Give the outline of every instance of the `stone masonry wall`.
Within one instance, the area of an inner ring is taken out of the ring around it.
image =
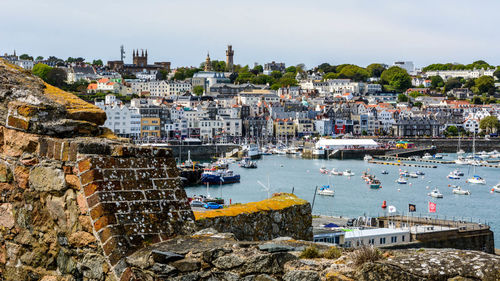
[[[0,126],[0,280],[116,280],[121,278],[126,270],[125,258],[136,250],[156,242],[162,241],[181,233],[190,233],[194,227],[193,216],[184,191],[180,186],[177,171],[169,150],[132,147],[128,144],[101,138],[57,138],[22,132]]]
[[[306,240],[313,240],[311,206],[307,201],[298,198],[292,194],[281,194],[275,197],[258,202],[232,206],[226,209],[203,212],[195,212],[196,223],[197,229],[212,228],[220,232],[233,233],[238,240],[257,241],[269,240],[279,237],[291,237],[295,239]]]

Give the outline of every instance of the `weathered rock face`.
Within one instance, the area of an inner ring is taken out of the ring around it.
[[[304,248],[313,244],[312,242],[281,239],[273,241],[259,242],[239,242],[232,238],[220,238],[232,236],[206,232],[203,234],[179,237],[145,248],[128,257],[127,261],[129,268],[124,276],[129,280],[237,280],[260,281],[277,280],[300,281],[367,280],[407,280],[411,281],[436,280],[450,281],[455,280],[500,280],[500,257],[481,252],[443,249],[397,250],[386,252],[380,260],[365,263],[358,267],[354,265],[354,258],[351,252],[346,251],[339,258],[333,259],[318,258],[310,259],[298,258]],[[323,244],[316,244],[321,252],[330,248]]]
[[[185,193],[179,184],[178,172],[169,150],[141,148],[103,138],[66,138],[62,139],[22,132],[0,126],[0,275],[2,280],[118,280],[126,268],[125,258],[136,250],[170,238],[177,234],[190,233],[194,230],[194,218]],[[180,263],[178,267],[187,271],[198,264]]]
[[[226,232],[233,233],[238,240],[247,240],[251,241],[266,240],[270,240],[277,237],[290,237],[303,240],[312,240],[313,236],[312,229],[312,217],[310,204],[306,201],[298,198],[292,194],[282,194],[262,201],[232,206],[228,208],[220,210],[212,210],[205,212],[195,212],[196,224],[198,229],[213,228],[221,232]]]
[[[4,59],[0,59],[0,125],[31,133],[66,137],[82,135],[98,135],[102,134],[102,129],[98,127],[104,124],[106,117],[105,112],[95,106],[84,101],[73,95],[45,83],[40,79],[29,72],[7,63]]]

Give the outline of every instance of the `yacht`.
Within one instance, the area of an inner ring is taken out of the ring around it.
[[[249,157],[251,159],[257,159],[261,157],[260,151],[258,145],[256,144],[249,144],[244,146],[244,150],[246,151],[247,157]]]
[[[443,198],[443,193],[442,195],[436,187],[434,190],[429,193],[428,192],[428,196],[430,196],[436,198]]]
[[[422,158],[423,159],[424,159],[428,160],[433,158],[431,154],[427,153],[426,152]]]
[[[329,185],[325,185],[321,187],[320,187],[317,192],[318,195],[329,196],[334,196],[334,190],[330,189],[330,187]]]
[[[448,180],[449,179],[459,180],[460,179],[460,175],[459,177],[456,173],[453,172],[450,172],[447,176]]]
[[[373,157],[370,155],[365,155],[363,159],[363,160],[367,162],[373,160]]]
[[[458,187],[453,188],[453,194],[462,195],[469,195],[471,194],[469,190],[463,190],[460,186],[456,186]]]
[[[477,175],[472,176],[474,177],[468,179],[467,182],[473,184],[486,184],[486,180],[481,177]]]
[[[469,163],[469,161],[463,157],[461,156],[459,156],[457,160],[456,158],[455,162],[454,160],[455,164],[460,165],[468,165]]]
[[[349,169],[346,169],[343,173],[344,176],[352,176],[356,175]]]
[[[421,171],[417,171],[416,173],[417,175],[421,175],[421,176],[425,175],[425,173]]]
[[[436,154],[432,157],[435,159],[443,159],[443,155],[439,154]]]
[[[499,193],[500,193],[500,183],[499,183],[493,187],[492,190],[493,191]]]
[[[380,173],[384,175],[386,175],[390,173],[386,170],[384,170]]]
[[[335,168],[334,167],[331,171],[332,176],[333,175],[342,176],[343,174],[343,172],[341,171],[339,171]]]
[[[464,172],[461,171],[457,169],[456,168],[453,172],[455,175],[460,176],[464,176]]]
[[[411,172],[410,174],[409,172],[409,177],[412,178],[418,178],[418,174],[415,172]]]
[[[319,169],[320,173],[324,174],[328,174],[329,172],[328,168],[327,170],[324,166]]]
[[[407,184],[407,180],[405,178],[401,177],[395,181],[397,182],[395,183],[402,184]]]
[[[400,177],[410,177],[410,175],[408,171],[402,171],[404,172],[400,172]]]

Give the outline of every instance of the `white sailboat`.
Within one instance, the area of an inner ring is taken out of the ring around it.
[[[486,184],[486,182],[483,178],[476,174],[476,166],[478,165],[471,164],[474,166],[473,170],[473,174],[472,178],[467,179],[467,182],[473,184]],[[474,131],[473,140],[473,148],[472,161],[476,161],[474,160],[475,154],[475,133]]]

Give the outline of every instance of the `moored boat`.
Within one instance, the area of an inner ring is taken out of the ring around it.
[[[229,170],[219,170],[215,169],[211,168],[213,169],[205,169],[201,176],[201,182],[204,184],[224,184],[235,183],[240,182],[240,175],[238,174],[234,174],[233,171]]]
[[[462,195],[469,195],[471,194],[469,190],[464,190],[459,186],[455,186],[457,187],[453,188],[453,194]]]
[[[344,176],[352,176],[356,175],[349,169],[346,169],[343,173]]]
[[[320,173],[324,174],[328,174],[329,172],[328,168],[327,170],[326,167],[322,166],[324,167],[322,167],[319,169]]]
[[[467,179],[467,182],[473,184],[486,184],[486,180],[481,177],[477,175],[475,175],[471,178]]]
[[[399,184],[407,184],[407,180],[405,178],[401,177],[399,178],[398,178],[395,182]]]
[[[443,198],[443,193],[442,195],[436,187],[434,190],[429,193],[428,192],[428,196],[430,196],[436,198]]]
[[[333,175],[342,176],[343,174],[343,172],[338,170],[335,168],[334,167],[331,171],[332,176]]]
[[[334,190],[330,189],[330,187],[329,185],[325,185],[321,187],[320,187],[317,192],[318,195],[329,196],[334,196]]]

